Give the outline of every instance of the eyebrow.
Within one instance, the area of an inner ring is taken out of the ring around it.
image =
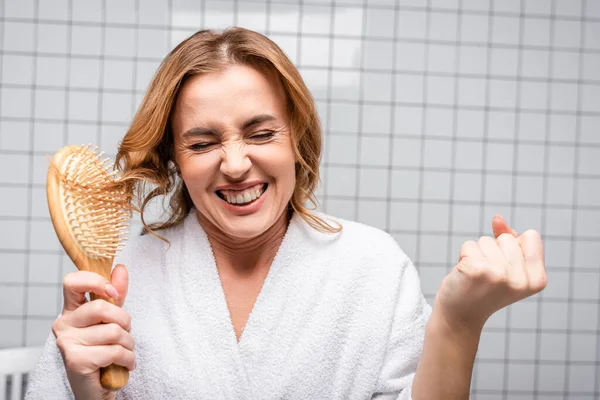
[[[184,138],[188,137],[207,136],[220,136],[221,134],[216,130],[211,128],[199,127],[195,127],[186,131],[183,135]],[[253,117],[249,119],[242,124],[242,130],[246,130],[256,125],[266,122],[276,120],[276,117],[269,114],[261,114]]]

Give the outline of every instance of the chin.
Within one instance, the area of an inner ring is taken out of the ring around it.
[[[227,221],[223,222],[221,230],[229,236],[241,239],[252,239],[259,236],[268,230],[276,221],[268,221],[257,215],[246,218],[242,217],[234,217]]]

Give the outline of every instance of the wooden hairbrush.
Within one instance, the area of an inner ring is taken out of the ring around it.
[[[113,178],[116,171],[111,172],[105,165],[111,159],[99,160],[103,153],[96,154],[97,149],[89,146],[66,146],[56,152],[51,161],[47,177],[47,197],[51,219],[59,240],[68,255],[78,269],[98,273],[109,281],[114,257],[122,247],[126,239],[126,230],[131,214],[131,197],[123,184]],[[124,367],[113,364],[100,370],[101,383],[104,388],[110,390],[117,390],[125,386],[129,378],[129,371]],[[90,293],[91,300],[101,298],[114,304],[113,299],[100,297]]]

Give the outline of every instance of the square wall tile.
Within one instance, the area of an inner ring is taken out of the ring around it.
[[[135,0],[106,0],[105,5],[105,20],[109,23],[121,23],[132,24],[136,22],[136,13]],[[181,1],[175,0],[173,3],[173,14],[181,2]],[[174,26],[178,26],[175,23]]]
[[[442,136],[450,138],[453,134],[453,130],[454,114],[452,110],[447,108],[432,108],[426,108],[426,113],[424,121],[423,134],[425,136]]]
[[[423,152],[424,150],[423,166],[427,168],[452,168],[452,151],[454,150],[452,142],[447,140],[424,139],[423,143],[424,145]]]
[[[418,205],[416,202],[406,201],[395,201],[391,203],[390,214],[390,229],[406,231],[416,231],[418,228]]]
[[[70,30],[74,29],[76,27],[69,27],[68,25],[39,23],[37,27],[37,52],[44,53],[67,54],[69,50],[69,38]],[[73,30],[71,36],[78,33],[78,31]]]
[[[386,225],[387,217],[387,209],[386,205],[384,201],[379,201],[361,200],[358,205],[358,210],[357,221],[380,229],[385,229]]]
[[[2,61],[2,76],[1,74],[2,83],[7,84],[31,84],[33,73],[34,60],[32,56],[26,55],[19,55],[3,54]]]
[[[357,71],[340,71],[333,74],[331,74],[330,91],[330,97],[335,100],[353,100],[357,101],[360,99],[361,91],[361,74]],[[323,97],[325,98],[329,97],[327,90],[327,77],[323,77],[326,79],[322,83],[324,91]]]
[[[0,110],[0,117],[19,118],[30,118],[33,112],[32,107],[32,89],[3,87],[0,90],[0,101],[1,105]]]
[[[533,391],[534,377],[534,365],[529,365],[511,364],[508,370],[508,386],[509,390],[529,391]]]
[[[485,131],[485,116],[483,112],[478,110],[470,110],[460,109],[457,111],[456,132],[456,136],[468,138],[482,138]]]
[[[7,184],[23,184],[28,183],[29,179],[30,163],[29,157],[25,155],[15,154],[3,154],[0,158],[0,184],[4,183]]]
[[[450,200],[450,184],[451,176],[449,172],[443,172],[425,171],[422,176],[422,191],[423,199],[434,200]]]
[[[330,163],[355,165],[357,162],[358,136],[354,135],[329,135],[326,140],[326,148],[324,153],[326,161]]]
[[[425,55],[427,50],[426,46],[422,43],[402,42],[398,42],[396,46],[396,68],[400,71],[412,71],[421,73],[426,69],[425,60]]]
[[[305,34],[320,34],[329,35],[332,27],[331,8],[329,5],[314,5],[304,5],[302,9],[301,32]],[[298,20],[289,22],[295,25],[298,25]]]
[[[419,192],[420,172],[415,170],[392,170],[391,186],[392,184],[391,193],[392,197],[396,199],[417,199],[419,196]]]
[[[359,195],[362,197],[375,197],[384,199],[387,197],[388,189],[388,181],[389,171],[386,169],[376,169],[368,168],[370,169],[361,168],[359,172]]]
[[[363,23],[365,19],[365,15],[366,10],[364,8],[354,7],[349,7],[337,5],[334,10],[333,33],[335,35],[349,35],[358,36],[363,34]]]
[[[471,233],[479,231],[480,219],[480,208],[467,205],[453,204],[451,208],[452,216],[452,233]]]
[[[21,347],[22,343],[23,321],[21,319],[5,318],[0,318],[0,330],[4,333],[0,337],[0,348],[4,348]]]
[[[35,25],[34,23],[24,22],[15,22],[5,21],[3,25],[3,32],[4,40],[3,48],[5,51],[34,52]]]
[[[393,131],[395,135],[417,136],[421,136],[423,128],[423,109],[418,106],[410,106],[409,105],[396,107],[394,110],[394,126]]]
[[[57,57],[38,56],[36,62],[36,66],[35,73],[36,71],[35,81],[37,85],[64,86],[67,84],[67,79],[70,74],[68,62],[67,58]]]
[[[548,333],[542,332],[540,338],[541,338],[540,351],[540,361],[566,361],[566,349],[567,335],[563,333]]]
[[[236,16],[237,20],[236,25],[245,28],[263,33],[266,29],[268,16],[267,11],[267,3],[238,3],[237,15]]]
[[[531,329],[536,328],[537,314],[539,311],[538,307],[538,303],[530,298],[525,300],[515,303],[510,306],[509,321],[511,327],[516,328],[527,328]]]
[[[28,273],[29,273],[28,280],[31,283],[35,283],[54,284],[62,286],[62,276],[60,275],[62,262],[62,256],[59,254],[29,254]]]
[[[419,243],[417,251],[417,256],[415,262],[416,264],[421,263],[446,263],[448,258],[448,241],[446,237],[435,235],[429,235],[423,234]]]
[[[365,34],[369,37],[380,37],[391,38],[394,36],[394,32],[396,21],[396,12],[391,9],[367,8],[366,11],[366,17]]]
[[[27,202],[28,195],[28,191],[26,187],[1,187],[2,194],[0,197],[0,216],[21,217],[26,218],[28,211],[28,200]]]
[[[447,233],[450,229],[449,224],[449,204],[422,203],[421,208],[421,216],[419,229],[422,231],[430,231]]]
[[[329,167],[328,182],[325,182],[328,194],[338,196],[356,196],[356,168],[349,168],[335,167],[331,167]]]
[[[17,252],[12,249],[12,252],[4,252],[0,253],[0,266],[2,269],[2,273],[0,273],[0,283],[25,283],[27,278],[25,273],[26,255],[25,251]]]
[[[403,138],[394,138],[393,143],[393,166],[414,167],[421,165],[421,154],[423,145],[421,139]]]
[[[363,49],[362,48],[362,41],[358,39],[350,39],[334,38],[333,41],[334,41],[332,49],[333,54],[332,63],[332,67],[353,68],[357,68],[361,66],[361,61]],[[310,51],[316,51],[312,47]]]
[[[481,171],[483,164],[483,143],[478,141],[457,141],[455,145],[454,167],[458,169],[464,169],[476,171]]]
[[[453,200],[466,201],[480,201],[482,196],[482,175],[479,173],[470,173],[456,172],[453,176]]]
[[[362,104],[361,132],[370,133],[389,134],[390,133],[391,117],[391,106],[387,105],[380,105]]]
[[[137,53],[138,57],[147,58],[162,58],[166,56],[169,47],[168,36],[168,31],[165,29],[155,29],[145,28],[138,31]]]
[[[60,295],[62,298],[62,288],[58,286],[39,287],[37,286],[31,286],[27,288],[27,315],[36,316],[56,317],[60,312],[57,300]]]
[[[366,101],[388,102],[392,100],[392,75],[388,73],[378,72],[362,72],[362,99]]]
[[[270,29],[274,32],[283,32],[296,33],[298,32],[299,12],[299,4],[279,4],[273,3],[271,5],[270,12],[268,16]]]
[[[536,334],[527,332],[509,332],[509,360],[521,360],[534,361],[536,356]]]
[[[356,134],[358,132],[359,122],[358,120],[359,110],[358,104],[352,104],[331,102],[330,108],[329,130],[335,132]]]
[[[357,211],[356,212],[357,201],[353,199],[326,199],[325,205],[326,205],[325,211],[329,215],[348,220],[355,220]]]
[[[484,181],[485,189],[484,197],[487,202],[512,202],[513,180],[513,176],[506,174],[486,173]]]
[[[0,303],[3,304],[2,310],[0,311],[0,315],[5,316],[22,316],[24,313],[24,294],[25,286],[16,285],[14,286],[3,286],[0,292]]]
[[[539,364],[538,387],[535,389],[542,390],[551,392],[560,392],[564,391],[565,387],[565,365]]]
[[[388,137],[377,137],[363,136],[359,138],[360,164],[363,165],[387,167],[389,158],[389,149],[390,141]]]
[[[104,83],[101,81],[100,70],[100,61],[97,59],[86,59],[72,58],[70,61],[69,72],[69,85],[74,88],[92,88],[97,89]]]
[[[440,286],[442,281],[447,274],[446,268],[442,267],[438,267],[428,266],[429,267],[424,267],[419,270],[419,276],[421,281],[422,291],[425,295],[435,295]]]
[[[140,24],[159,25],[166,25],[168,21],[167,22],[167,18],[169,11],[169,6],[172,6],[165,0],[150,0],[150,1],[139,2],[137,13],[138,11],[138,19]]]
[[[54,319],[58,316],[58,312],[53,318],[43,319],[28,319],[26,323],[26,346],[42,346],[51,335],[53,335],[51,329]]]
[[[505,357],[505,352],[506,336],[505,332],[495,332],[483,329],[485,330],[482,332],[477,354],[478,359],[486,359],[503,360]]]
[[[554,302],[550,303],[546,303],[542,302],[540,306],[541,308],[540,312],[541,314],[541,329],[553,329],[564,330],[568,329],[569,308],[567,302],[561,303]]]

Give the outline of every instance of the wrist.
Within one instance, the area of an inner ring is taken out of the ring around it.
[[[427,326],[427,331],[433,331],[448,338],[463,341],[474,341],[478,342],[482,332],[485,321],[473,319],[468,320],[446,312],[440,307],[434,307]]]

